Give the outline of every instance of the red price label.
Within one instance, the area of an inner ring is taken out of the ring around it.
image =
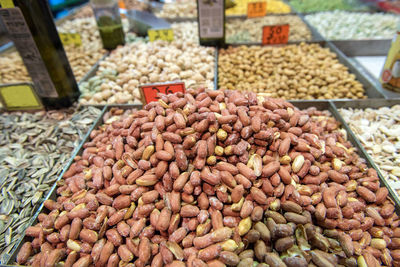
[[[289,36],[289,24],[284,24],[286,25],[278,25],[264,26],[263,28],[262,43],[263,45],[280,44],[285,44],[288,42]]]
[[[248,5],[247,14],[248,18],[262,17],[266,15],[267,11],[267,3],[265,2],[250,2],[252,3],[248,3]]]
[[[158,93],[165,94],[173,94],[177,92],[181,92],[185,93],[185,86],[183,82],[178,82],[176,83],[152,84],[148,85],[144,85],[140,86],[143,100],[146,102],[144,103],[149,103],[154,101],[158,101],[159,97],[158,98]]]

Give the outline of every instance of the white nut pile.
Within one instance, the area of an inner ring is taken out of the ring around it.
[[[388,107],[384,107],[377,109],[368,108],[364,110],[358,109],[340,109],[339,111],[359,139],[366,150],[380,169],[384,177],[389,183],[392,188],[400,195],[400,105],[396,105],[390,108]]]
[[[400,21],[399,15],[378,13],[361,13],[342,11],[334,11],[332,12],[322,12],[309,15],[305,17],[309,23],[313,26],[326,38],[332,40],[363,39],[391,39],[396,32],[397,25]]]
[[[198,30],[198,23],[196,22],[179,22],[175,23],[170,24],[172,29],[173,29],[174,35],[174,39],[177,40],[182,40],[188,42],[199,43]]]
[[[177,81],[184,81],[186,88],[196,88],[200,87],[213,88],[214,70],[214,57],[215,49],[210,47],[202,47],[197,44],[179,41],[175,41],[171,43],[160,41],[150,43],[146,43],[140,42],[127,44],[113,51],[104,61],[100,62],[100,66],[97,74],[88,81],[81,84],[80,89],[82,93],[80,101],[81,104],[134,103],[140,101],[139,85],[154,83],[161,83]]]
[[[196,0],[178,0],[176,1],[171,3],[167,3],[163,5],[162,10],[155,15],[158,17],[167,18],[188,17],[197,17],[197,7]]]
[[[102,49],[102,44],[99,32],[97,26],[96,21],[94,17],[90,17],[86,18],[79,18],[71,20],[66,21],[61,25],[56,28],[61,33],[80,33],[83,46],[87,49],[91,49],[91,51]]]

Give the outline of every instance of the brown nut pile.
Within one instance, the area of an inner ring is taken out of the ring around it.
[[[29,227],[25,234],[33,240],[24,244],[18,254],[17,264],[54,266],[61,261],[66,266],[126,266],[210,266],[243,266],[255,260],[263,266],[333,266],[337,265],[356,266],[356,260],[360,266],[398,266],[400,262],[400,221],[388,196],[388,190],[381,187],[376,171],[368,168],[339,128],[339,123],[327,113],[311,108],[303,112],[284,100],[268,98],[258,99],[253,91],[245,94],[235,91],[209,91],[189,89],[186,94],[160,95],[160,100],[147,105],[140,111],[115,117],[122,112],[117,110],[103,118],[110,123],[90,132],[90,141],[84,144],[82,155],[77,157],[58,185],[58,199],[45,201],[45,206],[49,212],[40,214],[36,225]]]
[[[26,82],[31,80],[27,70],[24,64],[23,65],[22,59],[18,53],[14,51],[7,53],[3,54],[0,58],[0,84],[4,84],[22,82]]]
[[[247,43],[251,42],[256,43],[262,43],[262,30],[263,26],[271,25],[290,24],[290,30],[289,41],[304,41],[311,40],[312,37],[311,32],[299,16],[289,15],[274,16],[269,15],[264,17],[247,19],[227,19],[226,24],[226,43]]]
[[[298,45],[289,45],[281,47],[244,46],[236,47],[232,47],[220,50],[218,64],[218,84],[220,88],[247,91],[249,90],[260,93],[266,93],[266,96],[288,99],[322,99],[345,98],[353,99],[362,98],[367,98],[362,84],[355,79],[355,75],[348,72],[347,67],[340,63],[334,54],[328,48],[324,48],[317,44],[302,44]]]

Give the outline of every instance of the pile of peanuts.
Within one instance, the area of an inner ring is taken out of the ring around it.
[[[160,11],[155,14],[157,17],[168,18],[180,18],[184,17],[189,18],[197,17],[197,5],[196,0],[178,0],[173,2],[164,4],[161,11]]]
[[[24,243],[17,256],[17,263],[22,265],[71,266],[168,266],[269,266],[274,267],[315,266],[322,267],[347,266],[399,266],[400,259],[400,220],[385,187],[381,187],[376,170],[367,167],[365,160],[360,158],[335,119],[329,113],[311,108],[302,111],[282,99],[258,98],[254,92],[244,93],[237,91],[211,91],[188,89],[186,94],[159,95],[160,99],[145,106],[142,110],[131,112],[114,108],[102,118],[106,123],[91,132],[89,141],[84,144],[82,154],[77,157],[57,185],[57,200],[47,200],[36,224],[26,229],[26,235],[31,240]]]
[[[247,43],[245,42],[262,43],[262,32],[263,26],[272,25],[289,24],[290,28],[289,41],[304,41],[311,40],[312,36],[310,31],[306,25],[301,19],[300,17],[292,15],[286,15],[282,16],[267,16],[258,18],[244,19],[227,19],[226,24],[226,42],[229,43]]]
[[[276,13],[284,14],[285,13],[290,13],[291,9],[289,5],[280,0],[266,0],[265,3],[266,1],[267,14]],[[238,15],[246,15],[247,13],[248,3],[255,2],[260,2],[257,0],[237,0],[235,1],[234,1],[236,5],[234,7],[226,9],[225,15],[229,16]]]
[[[232,47],[220,50],[218,64],[218,84],[220,88],[247,91],[249,90],[260,93],[264,93],[268,96],[273,97],[278,97],[286,99],[318,99],[349,98],[353,99],[360,98],[366,98],[364,89],[361,83],[356,80],[354,75],[349,73],[347,68],[338,61],[335,54],[327,48],[323,48],[318,44],[302,44],[298,45],[289,45],[281,47],[244,46],[236,47]]]
[[[79,86],[82,93],[80,100],[80,104],[88,104],[137,103],[141,98],[139,89],[139,85],[180,81],[185,82],[186,88],[194,88],[201,87],[214,88],[214,59],[215,48],[203,47],[197,44],[180,41],[175,41],[171,43],[163,41],[155,41],[157,42],[146,43],[140,42],[128,44],[122,47],[116,49],[104,60],[100,62],[100,66],[96,76],[90,79],[97,80],[90,83],[83,83]]]
[[[176,22],[171,24],[171,27],[174,33],[174,39],[177,40],[181,40],[187,42],[192,42],[197,44],[199,43],[198,28],[198,23],[196,22]]]
[[[22,59],[18,52],[15,51],[2,54],[0,58],[0,84],[5,84],[23,82],[28,82],[31,80],[26,68],[22,61]]]

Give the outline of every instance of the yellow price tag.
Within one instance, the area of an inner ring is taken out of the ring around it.
[[[77,33],[59,33],[60,38],[63,45],[71,45],[82,46],[82,42],[81,35]]]
[[[21,110],[38,109],[42,109],[43,107],[33,88],[31,84],[13,84],[11,85],[5,85],[0,87],[0,98],[7,110]]]
[[[152,41],[161,40],[168,41],[170,42],[174,40],[174,36],[173,31],[172,29],[149,29],[148,31],[149,41],[154,42]]]
[[[1,9],[2,8],[14,8],[15,6],[13,2],[13,0],[0,0]]]

